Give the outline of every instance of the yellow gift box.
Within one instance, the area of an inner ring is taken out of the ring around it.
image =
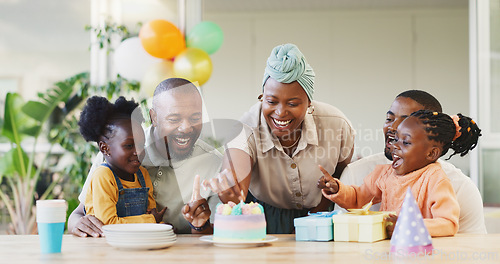
[[[351,241],[364,242],[373,242],[385,239],[386,235],[384,217],[387,214],[383,212],[370,212],[367,214],[360,214],[357,212],[352,212],[336,215],[333,216],[334,230],[334,241],[343,241],[347,242]]]
[[[372,200],[369,203],[365,205],[360,209],[349,209],[349,213],[334,215],[332,217],[334,225],[334,241],[341,241],[348,242],[352,241],[359,242],[373,242],[385,239],[386,237],[386,225],[384,220],[385,216],[393,212],[380,212],[368,211],[372,204]]]

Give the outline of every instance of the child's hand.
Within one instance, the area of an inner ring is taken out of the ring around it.
[[[386,222],[386,227],[387,237],[390,238],[391,238],[395,227],[396,222],[398,218],[398,216],[393,214],[389,214],[389,215],[384,218],[384,219]]]
[[[152,214],[155,218],[156,223],[160,223],[163,219],[164,214],[167,208],[168,207],[164,207],[159,213],[156,208],[154,208],[147,212],[148,214]]]
[[[338,184],[330,174],[320,165],[318,165],[323,174],[318,181],[317,186],[318,188],[322,189],[323,193],[327,195],[331,195],[337,193],[339,189],[339,185]]]

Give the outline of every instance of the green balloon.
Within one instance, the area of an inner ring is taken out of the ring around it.
[[[203,21],[195,26],[189,33],[186,39],[186,46],[200,49],[204,51],[208,54],[213,54],[219,49],[222,44],[223,40],[223,33],[221,29],[218,25],[213,22],[209,21]]]

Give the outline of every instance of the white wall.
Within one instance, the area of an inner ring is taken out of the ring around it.
[[[274,46],[285,43],[294,43],[301,49],[316,73],[315,99],[329,103],[341,109],[351,121],[358,133],[356,148],[357,154],[364,156],[381,151],[383,144],[382,125],[387,111],[397,93],[410,89],[427,90],[441,101],[444,111],[450,114],[463,113],[468,115],[468,11],[463,9],[413,10],[403,9],[371,10],[356,10],[308,12],[252,13],[248,12],[228,13],[206,13],[204,18],[220,25],[225,35],[223,46],[211,56],[214,70],[210,79],[202,88],[211,118],[237,118],[253,104],[261,91],[261,83],[266,60]],[[468,173],[468,157],[457,158],[451,160]]]
[[[44,91],[57,81],[63,80],[77,73],[89,70],[90,55],[88,50],[90,38],[89,32],[85,31],[84,26],[90,24],[90,0],[67,1],[63,0],[30,1],[19,0],[17,1],[0,1],[0,78],[11,78],[16,80],[19,86],[17,91],[23,94],[26,100],[36,98],[37,91]],[[0,92],[1,97],[5,95]]]
[[[213,21],[222,27],[225,35],[223,46],[212,56],[213,72],[211,78],[202,88],[212,118],[237,118],[253,104],[261,91],[261,82],[266,59],[274,46],[289,42],[297,44],[317,73],[315,98],[339,107],[350,119],[358,132],[356,146],[357,154],[366,155],[380,151],[383,145],[381,129],[385,114],[394,97],[400,92],[409,89],[423,89],[433,94],[442,102],[445,112],[453,114],[460,112],[468,114],[468,12],[465,7],[461,9],[386,9],[284,12],[247,12],[225,13],[205,12],[203,19]],[[63,0],[29,1],[2,2],[0,10],[0,58],[0,77],[17,78],[20,83],[20,90],[29,100],[36,96],[36,91],[44,90],[54,82],[68,77],[76,73],[89,70],[89,33],[84,31],[83,26],[90,23],[90,0],[68,1]],[[152,12],[148,14],[136,8],[127,8],[127,1],[123,1],[121,20],[133,29],[134,23],[129,21],[131,13],[140,14],[143,22],[147,19],[164,18],[177,24],[173,16],[174,12]],[[467,172],[469,160],[465,157],[451,160]],[[173,7],[171,1],[159,5]]]

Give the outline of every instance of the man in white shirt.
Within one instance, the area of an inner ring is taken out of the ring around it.
[[[385,138],[385,144],[384,153],[379,153],[363,158],[348,165],[344,170],[340,178],[341,183],[352,185],[362,185],[365,177],[379,164],[388,164],[392,163],[392,156],[390,152],[390,146],[393,142],[396,129],[401,122],[412,113],[421,109],[442,112],[441,106],[438,100],[428,93],[424,91],[416,90],[408,90],[398,95],[395,99],[386,115],[386,120],[384,124],[383,130]],[[458,233],[473,233],[486,234],[486,229],[484,219],[483,204],[481,196],[479,191],[470,178],[452,164],[440,159],[438,161],[449,178],[455,191],[460,208],[459,225],[459,229]],[[371,210],[379,210],[380,203],[371,207]],[[336,205],[336,209],[341,209]]]

